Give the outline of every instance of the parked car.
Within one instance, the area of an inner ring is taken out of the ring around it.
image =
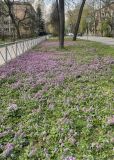
[[[66,36],[73,36],[73,33],[67,33]]]
[[[78,33],[78,36],[82,36],[83,34],[82,33]]]

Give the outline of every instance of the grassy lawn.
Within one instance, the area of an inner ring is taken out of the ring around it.
[[[0,159],[17,160],[114,160],[114,82],[114,47],[106,46],[99,43],[79,40],[76,42],[66,40],[66,47],[62,51],[56,46],[58,45],[57,41],[53,39],[45,42],[28,53],[27,53],[12,61],[4,66],[0,67]]]
[[[0,40],[0,44],[2,44],[6,43],[11,42],[11,39],[5,39],[4,42],[1,38]]]

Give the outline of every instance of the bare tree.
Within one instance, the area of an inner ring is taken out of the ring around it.
[[[0,13],[2,15],[5,17],[10,16],[12,23],[16,31],[17,38],[20,39],[21,37],[21,35],[20,26],[25,26],[25,27],[30,25],[30,21],[32,13],[32,10],[28,7],[29,5],[29,3],[25,2],[15,2],[15,0],[4,0],[3,2],[3,6],[2,13]],[[25,5],[24,8],[24,13],[22,17],[20,17],[16,14],[18,13],[16,10],[17,6],[16,8],[16,5]]]
[[[58,7],[58,3],[54,2],[52,5],[52,11],[50,15],[50,21],[53,31],[54,32],[52,32],[54,36],[59,36],[59,16]]]
[[[77,18],[76,23],[74,29],[74,35],[73,40],[75,41],[77,37],[78,32],[81,19],[83,11],[83,10],[86,0],[82,0],[82,1],[79,12],[78,16],[78,20]]]
[[[65,5],[64,0],[59,0],[58,4],[59,12],[59,22],[60,26],[59,31],[59,46],[61,49],[64,48],[64,37],[65,23],[65,8],[64,10],[65,6],[64,8]]]

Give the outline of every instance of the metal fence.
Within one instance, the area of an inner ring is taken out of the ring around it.
[[[35,46],[39,44],[47,39],[47,36],[42,36],[44,37],[40,37],[33,39],[29,39],[17,41],[3,44],[0,44],[0,65],[4,65],[2,64],[6,63],[12,59],[13,59],[20,55],[29,50]]]

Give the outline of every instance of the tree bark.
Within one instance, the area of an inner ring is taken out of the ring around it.
[[[58,27],[59,39],[59,43],[60,41],[60,23],[59,10],[59,4],[58,0],[56,0],[57,12],[59,13],[57,14],[58,20]]]
[[[64,48],[64,35],[65,23],[65,19],[64,6],[64,0],[59,0],[59,13],[60,27],[59,40],[59,46],[61,49]]]
[[[86,0],[82,0],[82,3],[79,11],[78,18],[76,24],[74,28],[74,34],[73,41],[76,41],[77,36],[78,32],[81,19],[83,11],[83,10]]]

